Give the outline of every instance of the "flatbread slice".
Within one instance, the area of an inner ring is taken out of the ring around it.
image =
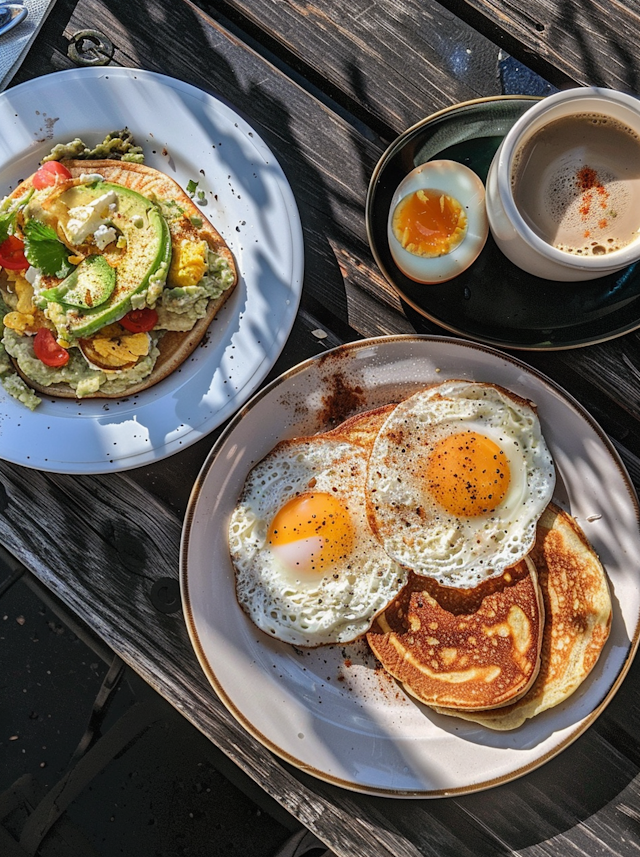
[[[69,160],[63,162],[74,178],[90,174],[100,174],[108,182],[126,187],[151,199],[170,204],[175,215],[166,218],[174,247],[184,236],[206,242],[211,249],[225,260],[233,272],[234,278],[232,285],[215,298],[209,300],[205,316],[197,320],[189,331],[165,331],[158,343],[159,355],[150,374],[137,383],[133,383],[122,392],[110,394],[101,389],[81,398],[120,398],[140,392],[154,385],[172,373],[189,357],[204,338],[212,321],[233,292],[238,280],[236,263],[230,249],[218,231],[175,180],[159,171],[141,164],[109,160]],[[67,384],[42,385],[26,375],[14,361],[17,371],[29,386],[44,395],[63,398],[78,398],[76,390]],[[12,192],[12,198],[19,198],[32,186],[32,175]]]

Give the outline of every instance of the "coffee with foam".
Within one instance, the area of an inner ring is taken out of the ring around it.
[[[561,251],[582,256],[598,256],[619,250],[637,240],[640,234],[640,136],[625,124],[613,118],[597,113],[583,112],[556,119],[535,132],[515,153],[511,177],[514,200],[527,225],[546,242]]]

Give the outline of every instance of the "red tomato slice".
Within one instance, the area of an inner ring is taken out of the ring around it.
[[[134,333],[143,332],[147,332],[153,329],[158,320],[158,314],[153,308],[142,308],[144,309],[132,310],[120,319],[119,323],[127,330]]]
[[[22,270],[29,268],[29,263],[24,254],[24,244],[22,240],[16,236],[10,235],[0,245],[0,266],[10,270]]]
[[[48,161],[43,164],[34,175],[32,182],[34,187],[38,190],[48,187],[52,187],[58,183],[72,178],[70,171],[60,163],[56,161]]]
[[[69,352],[58,344],[51,330],[47,328],[40,328],[34,338],[33,345],[35,356],[46,365],[52,367],[60,367],[65,365],[69,360]]]

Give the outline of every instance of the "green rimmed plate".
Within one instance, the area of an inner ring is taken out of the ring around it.
[[[588,282],[566,283],[544,280],[525,273],[509,261],[498,249],[490,236],[480,256],[469,269],[454,279],[441,284],[421,285],[407,278],[394,263],[388,245],[386,230],[391,198],[399,182],[415,167],[429,160],[444,158],[461,162],[475,171],[484,182],[492,159],[503,137],[515,122],[539,98],[527,96],[498,96],[459,104],[428,117],[405,132],[389,147],[376,166],[370,182],[365,211],[368,238],[375,260],[385,277],[406,303],[421,315],[451,332],[498,347],[531,350],[551,350],[575,348],[617,337],[640,327],[640,267],[637,263],[616,274]]]

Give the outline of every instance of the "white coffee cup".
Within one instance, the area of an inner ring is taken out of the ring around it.
[[[637,236],[623,246],[600,255],[581,255],[558,248],[531,226],[522,212],[527,200],[516,204],[513,185],[514,159],[537,132],[559,119],[587,114],[608,117],[622,124],[640,137],[640,100],[630,95],[612,90],[585,87],[558,92],[537,102],[520,117],[505,136],[490,166],[486,186],[486,204],[490,230],[499,249],[518,267],[541,278],[563,281],[577,281],[599,278],[623,269],[640,258],[640,204],[638,210]],[[640,157],[637,166],[640,176]]]

